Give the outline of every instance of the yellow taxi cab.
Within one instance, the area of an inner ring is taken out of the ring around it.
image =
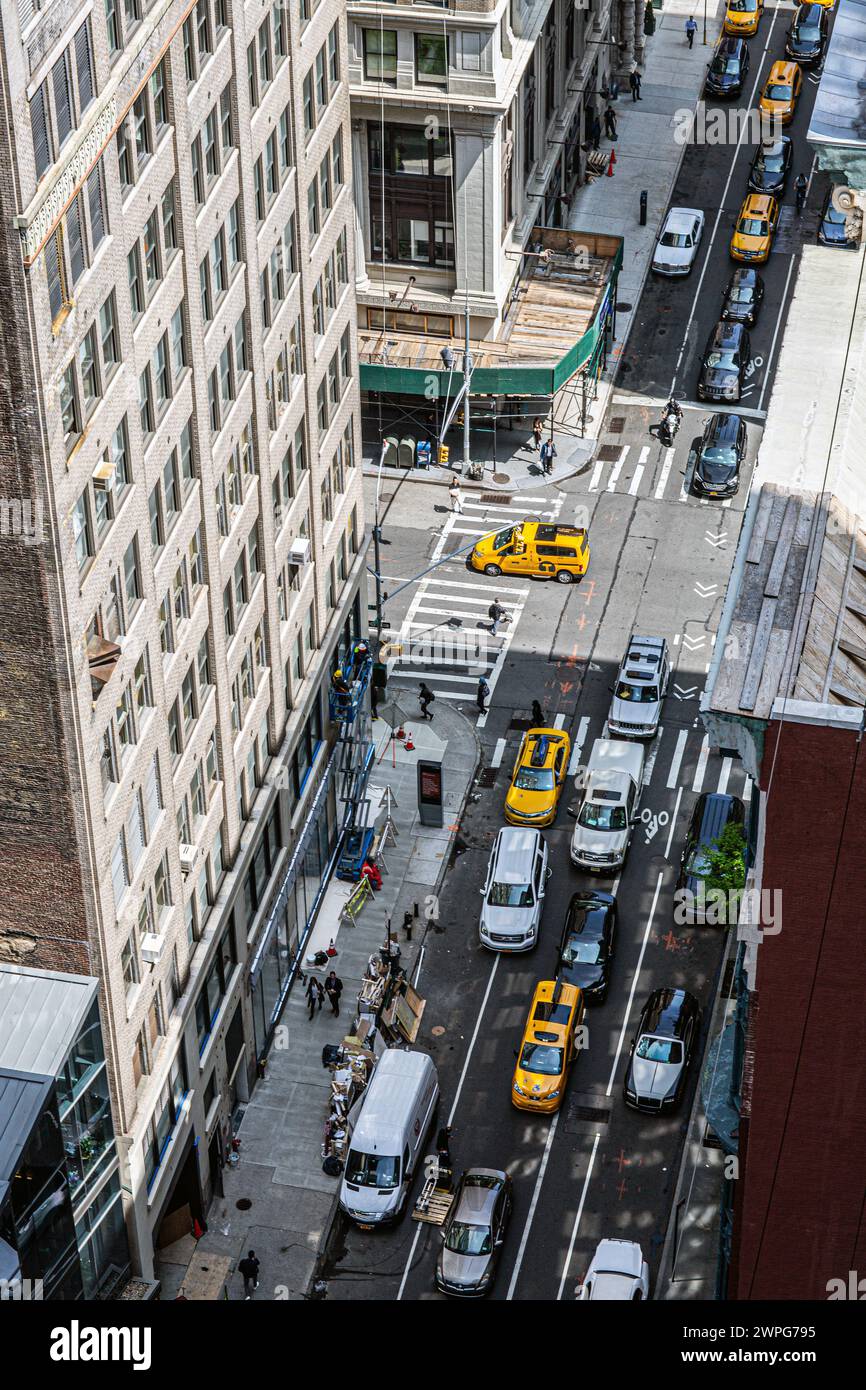
[[[480,538],[470,556],[471,567],[488,575],[517,574],[543,578],[553,578],[562,583],[569,583],[582,578],[588,568],[590,552],[586,529],[570,526],[526,520],[495,533],[490,533]]]
[[[562,730],[554,728],[537,728],[526,731],[521,742],[504,808],[505,818],[510,824],[525,824],[534,827],[547,826],[553,822],[568,768],[570,749],[570,736]]]
[[[752,36],[757,33],[764,6],[764,0],[728,0],[723,28],[725,34],[743,37]]]
[[[576,1033],[582,1022],[585,1009],[582,991],[576,986],[551,980],[538,982],[533,998],[523,1036],[513,1077],[511,1100],[516,1108],[541,1113],[552,1113],[559,1109],[563,1099],[569,1069],[577,1050]]]
[[[747,263],[760,264],[768,260],[774,235],[779,217],[779,203],[773,196],[760,194],[748,194],[741,207],[730,244],[730,255],[735,260]]]
[[[781,120],[782,125],[788,125],[792,121],[796,105],[802,86],[802,72],[796,62],[782,60],[774,62],[759,101],[759,109],[762,115]]]

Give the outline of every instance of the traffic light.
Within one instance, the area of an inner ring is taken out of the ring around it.
[[[437,460],[439,465],[447,465],[449,461],[449,446],[443,444],[439,444],[437,454]]]

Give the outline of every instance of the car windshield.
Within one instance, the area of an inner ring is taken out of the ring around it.
[[[489,1227],[454,1221],[449,1228],[445,1243],[446,1250],[457,1254],[473,1256],[482,1256],[490,1254],[492,1247],[492,1235]]]
[[[562,962],[566,964],[595,964],[601,959],[601,946],[599,942],[572,935],[568,940],[562,952]]]
[[[778,152],[774,151],[766,153],[759,153],[756,163],[756,167],[759,171],[763,171],[769,173],[775,173],[782,172],[784,157],[781,151]]]
[[[734,371],[738,369],[739,363],[738,355],[732,350],[717,351],[709,352],[706,359],[706,367],[713,369],[724,369]]]
[[[395,1156],[368,1154],[350,1149],[345,1171],[346,1181],[357,1185],[382,1189],[393,1189],[398,1186],[399,1176],[399,1158]]]
[[[757,0],[729,0],[728,9],[734,13],[754,13],[757,8]]]
[[[519,1064],[523,1070],[536,1074],[548,1076],[556,1076],[561,1074],[563,1063],[563,1048],[532,1042],[525,1042]]]
[[[647,1061],[669,1064],[679,1064],[682,1060],[682,1046],[680,1042],[670,1039],[645,1035],[640,1038],[636,1050],[637,1057]]]
[[[514,787],[520,790],[547,791],[554,789],[554,774],[552,768],[542,768],[522,767],[518,771],[514,781]]]
[[[812,42],[817,41],[820,33],[820,20],[818,16],[810,17],[805,18],[794,24],[792,28],[792,37],[797,41],[805,41]]]
[[[530,884],[510,884],[494,882],[491,886],[488,896],[488,903],[495,907],[509,907],[516,908],[529,907],[533,905],[533,892]]]
[[[595,830],[610,831],[620,831],[626,829],[627,823],[626,811],[624,806],[612,806],[586,801],[578,818],[578,823],[583,827]]]
[[[717,55],[712,62],[711,69],[715,74],[719,75],[730,74],[735,75],[739,73],[740,68],[740,64],[738,59],[734,57],[726,57],[723,55]]]
[[[508,545],[512,541],[514,534],[514,528],[510,527],[505,529],[494,535],[492,542],[492,546],[496,551]]]
[[[738,230],[742,235],[761,237],[768,235],[769,225],[766,219],[756,217],[746,216],[740,219]]]
[[[658,701],[658,687],[654,685],[640,686],[631,684],[627,682],[620,682],[616,691],[616,697],[626,702],[639,703],[653,703]]]
[[[746,304],[751,303],[754,297],[754,291],[752,287],[739,285],[733,286],[729,292],[729,298],[732,303],[739,303]]]
[[[692,237],[688,234],[667,230],[663,232],[660,240],[660,244],[666,247],[681,248],[688,248],[692,246]]]
[[[773,100],[786,101],[792,99],[792,88],[790,84],[772,83],[768,83],[765,93],[766,98]]]
[[[827,206],[823,220],[833,225],[844,225],[846,222],[846,214],[836,209],[830,201]]]
[[[722,465],[729,467],[734,465],[736,461],[736,453],[733,447],[710,446],[704,449],[701,461],[707,464]]]

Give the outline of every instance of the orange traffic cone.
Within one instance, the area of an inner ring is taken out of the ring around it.
[[[329,946],[326,953],[329,958],[335,957],[338,953],[333,938],[330,938]]]
[[[394,733],[393,737],[397,740],[401,740],[402,741],[405,737],[405,732],[402,724]]]
[[[411,731],[407,731],[404,747],[407,751],[413,751],[415,746],[412,739]]]
[[[606,173],[606,177],[613,177],[613,167],[616,162],[616,157],[615,150],[611,148],[608,166]]]

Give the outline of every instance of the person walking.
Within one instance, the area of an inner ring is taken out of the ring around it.
[[[325,982],[325,992],[331,1005],[334,1016],[339,1016],[339,1008],[340,998],[343,988],[342,982],[337,976],[335,971],[331,970]]]
[[[497,598],[488,608],[488,614],[491,620],[491,635],[497,635],[499,623],[504,620],[508,620],[508,614]]]
[[[616,116],[612,106],[609,103],[605,110],[604,115],[605,133],[607,137],[613,141],[616,141],[617,137]]]
[[[808,185],[808,180],[806,174],[801,172],[795,181],[795,201],[797,215],[801,214],[805,205]]]
[[[311,975],[308,981],[307,988],[305,994],[307,1000],[309,1012],[309,1020],[312,1021],[315,1015],[317,1004],[319,1012],[321,1010],[324,996],[324,992],[320,981]]]
[[[557,451],[552,437],[542,445],[541,452],[541,463],[543,471],[546,475],[550,475],[552,471],[553,461],[557,455]]]
[[[531,716],[532,727],[544,727],[544,717],[542,708],[538,700],[534,699],[532,703]]]
[[[258,1278],[260,1263],[253,1250],[250,1250],[245,1258],[239,1262],[238,1269],[243,1278],[245,1301],[249,1301],[253,1291],[258,1288]]]
[[[428,711],[429,704],[435,699],[435,694],[423,682],[420,684],[419,697],[419,701],[421,708],[423,719],[432,721],[432,716]]]
[[[479,679],[476,695],[476,704],[481,714],[486,714],[487,710],[486,701],[490,692],[489,684],[482,675]]]
[[[689,16],[685,23],[685,29],[689,50],[693,48],[694,39],[697,31],[697,25],[693,17]]]
[[[462,493],[458,484],[454,483],[449,487],[449,496],[451,503],[451,511],[461,515],[463,511],[463,500]]]
[[[591,142],[593,150],[598,150],[602,131],[601,123],[597,114],[593,120],[590,133]]]
[[[541,417],[536,417],[533,422],[533,431],[534,447],[536,451],[540,449],[541,445],[543,429],[543,422]]]
[[[641,82],[641,76],[636,66],[629,75],[629,83],[632,95],[633,102],[641,100],[640,92]]]

